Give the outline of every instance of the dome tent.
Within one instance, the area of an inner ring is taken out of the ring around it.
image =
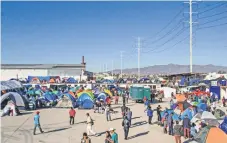
[[[10,99],[17,105],[15,106],[22,107],[27,107],[28,102],[25,97],[22,96],[16,92],[9,92],[7,93],[2,95],[1,98],[1,104],[6,100],[9,98]]]
[[[56,101],[57,100],[57,96],[51,92],[47,92],[43,95],[45,99],[45,100],[50,102],[51,101]]]
[[[84,93],[82,94],[78,97],[78,98],[76,102],[76,106],[80,108],[86,109],[90,109],[93,108],[93,103],[94,105],[93,100],[89,94],[85,93]]]
[[[86,94],[90,96],[93,101],[94,97],[93,93],[89,92],[86,92],[85,91],[78,93],[77,98],[78,96],[78,98],[84,94]]]
[[[67,79],[66,83],[78,83],[78,81],[71,77]]]
[[[105,93],[104,93],[100,93],[97,98],[99,100],[103,99],[101,100],[105,101],[107,96]]]
[[[56,106],[56,107],[61,108],[66,108],[75,107],[76,100],[75,99],[72,95],[68,93],[65,93],[61,95],[61,99],[59,100]]]

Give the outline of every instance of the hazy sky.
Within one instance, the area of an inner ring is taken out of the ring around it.
[[[67,64],[80,63],[83,54],[88,66],[88,70],[95,71],[100,71],[103,64],[107,64],[110,70],[113,59],[115,68],[120,68],[120,51],[125,51],[124,56],[124,68],[137,67],[137,53],[136,49],[137,43],[137,37],[141,37],[141,67],[152,65],[175,63],[173,64],[189,64],[189,38],[174,47],[172,46],[189,34],[188,25],[188,5],[181,2],[2,2],[2,63],[25,63],[38,63],[42,64],[51,63]],[[193,27],[194,34],[193,59],[193,64],[206,64],[227,65],[226,60],[227,50],[227,25],[197,30],[201,27],[207,27],[227,23],[227,2],[200,2],[193,5],[193,10],[198,13],[193,16],[194,21],[198,22]],[[158,32],[165,27],[168,23],[178,13],[180,13],[169,26],[157,35]],[[180,29],[185,28],[184,33],[174,38]],[[152,48],[157,50],[146,53]],[[162,39],[154,43],[154,41],[161,38]],[[169,32],[166,37],[162,36]]]

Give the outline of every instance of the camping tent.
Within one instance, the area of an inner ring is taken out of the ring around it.
[[[175,96],[176,92],[176,89],[168,87],[161,87],[160,90],[162,90],[164,93],[164,97],[166,98],[171,97],[171,95],[173,92]]]
[[[181,119],[182,119],[187,115],[190,120],[193,118],[192,115],[192,110],[189,108],[187,108],[181,115]]]
[[[45,92],[47,93],[43,93],[45,94],[43,95],[45,99],[45,100],[50,101],[56,101],[57,97],[57,95],[56,95],[51,92]]]
[[[196,139],[194,140],[200,143],[226,143],[227,141],[227,135],[220,129],[216,127],[210,126],[208,126],[204,128],[194,137]]]
[[[174,110],[170,109],[166,110],[161,112],[161,119],[163,117],[165,112],[167,111],[169,115],[170,114],[173,113],[173,120],[176,120],[174,121],[178,120],[179,122],[179,115],[174,112]]]
[[[100,93],[97,98],[99,100],[103,99],[101,100],[105,101],[107,96],[105,93],[104,93]]]
[[[22,88],[23,86],[21,83],[21,82],[14,80],[11,80],[7,81],[1,81],[1,90],[14,89],[18,88]]]
[[[26,102],[26,98],[16,92],[9,92],[7,93],[2,95],[1,98],[1,104],[6,100],[9,98],[10,99],[19,107],[26,107],[28,102],[27,100]]]
[[[78,83],[78,81],[71,77],[67,79],[66,83]]]
[[[187,98],[186,99],[185,95],[179,94],[177,94],[175,95],[177,102],[184,102]]]
[[[227,116],[226,116],[221,124],[220,124],[219,128],[227,134]]]
[[[199,103],[197,106],[199,110],[204,111],[208,110],[207,109],[207,104],[203,103]]]
[[[104,89],[104,92],[110,96],[112,96],[112,92],[111,94],[110,90]]]
[[[57,107],[62,108],[66,108],[75,107],[76,100],[75,99],[72,95],[68,93],[65,93],[61,95],[61,98],[58,102],[56,106]]]
[[[93,100],[89,94],[84,93],[82,94],[78,97],[78,98],[76,102],[76,104],[79,108],[90,109],[92,108],[94,103],[93,104]]]

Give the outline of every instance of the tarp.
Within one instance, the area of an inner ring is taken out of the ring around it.
[[[190,110],[189,108],[185,110],[181,115],[181,119],[185,118],[186,114],[190,120],[193,118],[192,115],[192,110]]]
[[[56,107],[65,108],[75,107],[75,102],[76,102],[75,98],[70,95],[71,94],[66,93],[64,94],[63,95],[62,93],[61,98],[58,102],[56,106]]]
[[[179,120],[179,115],[174,112],[174,110],[170,109],[166,110],[161,112],[161,119],[163,117],[165,112],[167,111],[169,115],[172,113],[174,113],[173,116],[172,116],[174,121],[179,121],[180,119]]]
[[[66,83],[78,83],[78,81],[71,77],[67,79]]]
[[[175,88],[165,87],[161,87],[160,90],[162,90],[164,93],[164,97],[167,98],[171,97],[172,93],[175,95],[176,93],[176,89]]]
[[[50,101],[55,101],[57,99],[57,95],[56,95],[51,92],[48,92],[44,93],[43,97],[44,95],[45,100]]]
[[[211,86],[210,88],[210,92],[211,92],[217,95],[219,100],[220,100],[221,96],[220,98],[221,91],[220,86]]]
[[[22,88],[23,86],[21,83],[21,82],[14,80],[11,80],[7,81],[1,81],[1,90],[14,89],[18,88]]]
[[[18,106],[25,107],[26,106],[26,102],[27,102],[29,101],[25,101],[27,100],[21,96],[23,95],[21,95],[16,92],[9,92],[7,93],[2,95],[1,98],[1,103],[5,100],[9,98],[10,99]]]
[[[186,99],[185,95],[181,94],[177,94],[175,95],[177,102],[184,102]]]
[[[205,111],[202,113],[202,115],[201,119],[204,120],[211,119],[215,119],[216,121],[216,118],[211,112]]]
[[[198,103],[200,104],[197,104],[198,109],[202,111],[206,111],[207,109],[207,104],[203,103]]]
[[[216,127],[208,126],[206,127],[201,129],[201,131],[194,137],[197,142],[202,143],[226,143],[227,141],[227,135],[220,129]]]
[[[227,134],[227,117],[226,115],[223,121],[220,125],[219,128]]]

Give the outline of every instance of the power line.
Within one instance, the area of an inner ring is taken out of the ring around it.
[[[226,16],[224,17],[223,17],[210,21],[200,24],[199,26],[208,24],[214,22],[227,18],[227,16]]]
[[[198,28],[198,30],[210,28],[221,26],[227,25],[227,23],[223,23],[221,24],[215,25],[204,27]]]
[[[212,17],[223,14],[223,13],[227,13],[227,11],[223,11],[225,12],[222,12],[208,16],[202,17],[197,18],[199,19],[203,19]]]
[[[211,8],[201,12],[200,11],[198,15],[200,15],[207,12],[222,6],[223,5],[227,4],[226,2],[222,3],[221,4]]]

